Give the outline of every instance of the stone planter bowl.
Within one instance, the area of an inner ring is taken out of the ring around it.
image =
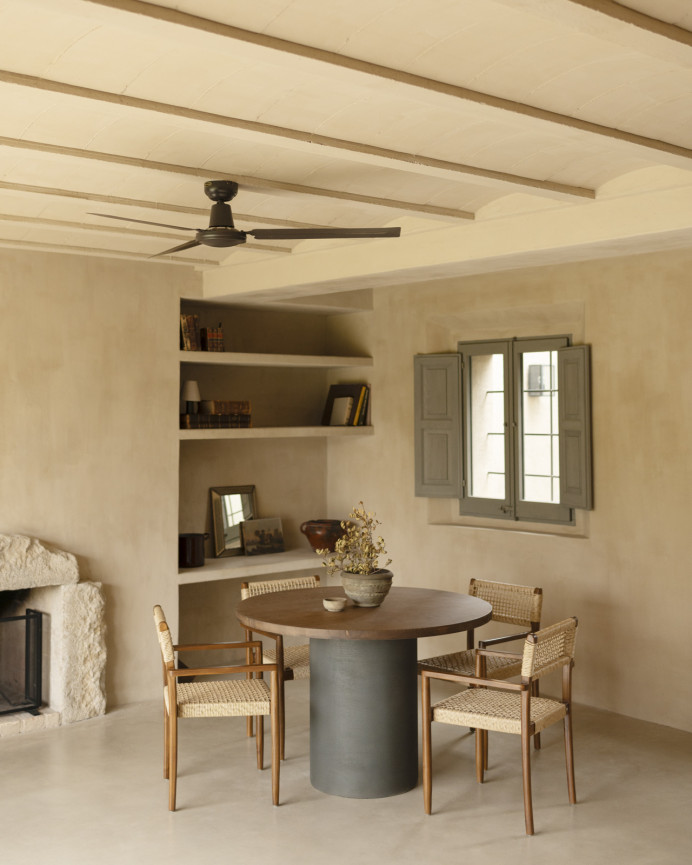
[[[345,593],[358,607],[377,607],[382,603],[391,587],[393,576],[391,571],[384,569],[380,569],[370,574],[355,574],[341,571],[341,581]]]

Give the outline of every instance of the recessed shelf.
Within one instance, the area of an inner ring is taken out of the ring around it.
[[[206,364],[211,365],[279,367],[318,368],[372,367],[373,362],[371,357],[328,356],[248,353],[230,352],[201,352],[180,351],[180,359],[182,363]]]
[[[308,549],[297,549],[280,553],[255,556],[237,556],[214,559],[206,559],[203,567],[179,570],[178,579],[179,584],[189,584],[229,579],[242,579],[276,573],[315,568],[315,573],[319,573],[322,568],[322,561],[316,553]]]
[[[221,440],[298,438],[321,437],[335,437],[373,435],[374,431],[374,426],[309,426],[305,427],[261,427],[218,429],[179,429],[180,440]]]

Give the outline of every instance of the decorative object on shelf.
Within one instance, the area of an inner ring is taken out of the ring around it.
[[[344,592],[356,605],[366,607],[375,607],[381,604],[391,587],[393,573],[385,568],[391,563],[391,559],[386,560],[384,569],[379,566],[379,558],[387,553],[383,537],[373,535],[379,523],[374,513],[367,512],[362,501],[350,512],[348,521],[342,521],[344,535],[336,541],[333,552],[323,547],[315,552],[324,557],[323,563],[330,575],[340,571]]]
[[[331,519],[317,519],[304,522],[300,525],[300,530],[306,537],[312,548],[317,552],[321,550],[333,551],[337,540],[345,534],[346,530],[343,526],[342,521]]]
[[[210,495],[214,540],[214,553],[216,557],[243,555],[243,545],[240,526],[243,521],[254,520],[257,515],[254,485],[241,485],[210,488]]]
[[[326,610],[330,612],[341,612],[345,607],[347,602],[345,598],[337,597],[323,598],[323,605]]]
[[[201,399],[198,382],[193,380],[188,380],[184,382],[182,390],[182,399],[186,405],[186,413],[189,415],[196,415],[199,410],[199,406]]]
[[[224,352],[225,348],[223,330],[221,323],[217,327],[213,328],[207,327],[201,328],[201,347],[203,351],[207,351]]]
[[[251,415],[251,404],[249,400],[202,400],[199,407],[200,419],[197,426],[188,428],[248,428],[252,426]]]
[[[369,399],[369,386],[363,383],[355,384],[332,384],[329,389],[322,417],[322,425],[345,425],[352,426],[364,424],[367,410],[367,403]]]
[[[245,521],[240,525],[245,553],[248,556],[285,552],[281,518],[266,518]]]
[[[201,340],[199,318],[198,314],[189,314],[181,313],[180,318],[181,323],[180,340],[180,346],[183,351],[201,351]]]
[[[179,568],[189,568],[202,567],[204,564],[204,541],[209,537],[209,533],[183,533],[179,535]]]

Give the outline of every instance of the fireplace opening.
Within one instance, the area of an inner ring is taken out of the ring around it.
[[[27,608],[21,615],[0,615],[0,715],[18,712],[28,712],[35,715],[39,714],[42,695],[42,612]]]

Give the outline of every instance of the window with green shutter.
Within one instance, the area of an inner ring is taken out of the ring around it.
[[[573,509],[592,507],[589,365],[589,346],[569,346],[565,336],[458,343],[458,353],[441,355],[422,355],[415,357],[416,457],[416,496],[460,498],[460,514],[537,522],[573,523]]]

